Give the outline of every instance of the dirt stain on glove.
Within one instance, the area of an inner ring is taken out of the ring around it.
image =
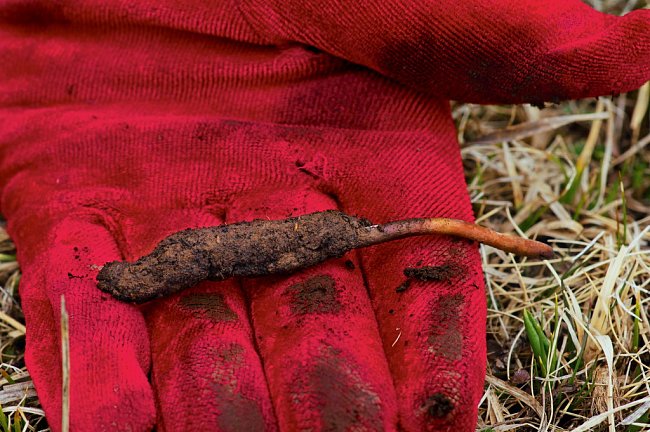
[[[237,321],[238,317],[229,307],[226,302],[223,295],[219,293],[193,293],[182,297],[179,302],[180,308],[190,312],[197,318],[206,318],[213,322],[222,322]]]
[[[292,400],[297,406],[316,396],[322,424],[320,429],[330,431],[361,430],[382,430],[381,401],[378,395],[354,368],[354,364],[341,357],[341,351],[333,347],[325,347],[322,351],[322,356],[317,363],[310,371],[300,370],[300,376],[295,380],[302,391],[292,394]]]
[[[313,313],[337,313],[341,310],[341,305],[339,301],[334,279],[328,275],[318,275],[291,286],[285,292],[285,294],[291,296],[291,313],[298,315]]]
[[[216,351],[216,357],[219,361],[213,375],[215,394],[220,395],[219,410],[220,414],[217,420],[219,429],[223,431],[252,431],[265,430],[265,423],[263,414],[258,402],[242,394],[238,378],[238,371],[245,363],[244,350],[240,345],[234,344],[228,347],[224,347]]]
[[[451,412],[454,408],[454,404],[447,396],[442,393],[435,393],[428,398],[425,404],[426,411],[428,415],[434,418],[442,418]]]
[[[403,272],[407,279],[396,288],[396,292],[403,292],[409,289],[413,280],[425,281],[438,281],[445,282],[449,284],[462,279],[466,273],[464,266],[453,261],[449,261],[444,264],[437,266],[433,266],[411,267],[405,268]]]
[[[448,262],[439,266],[427,266],[416,268],[408,268],[404,269],[404,275],[408,278],[416,279],[422,281],[442,281],[448,283],[452,283],[452,281],[460,277],[464,274],[464,268],[460,264],[453,262]]]
[[[435,325],[431,327],[430,334],[427,341],[430,347],[429,351],[452,361],[460,360],[462,356],[462,341],[460,309],[464,299],[463,295],[459,294],[454,294],[440,297],[433,308],[431,320]]]

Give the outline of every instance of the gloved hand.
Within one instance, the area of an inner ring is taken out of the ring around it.
[[[17,247],[23,272],[21,295],[28,328],[26,361],[53,430],[59,430],[61,418],[60,300],[64,295],[70,319],[71,430],[148,430],[156,423],[159,430],[474,430],[485,367],[485,300],[477,246],[443,237],[414,238],[370,248],[289,276],[209,283],[141,307],[117,302],[96,288],[98,266],[115,259],[132,260],[150,251],[164,236],[181,229],[261,218],[282,218],[335,207],[380,222],[406,217],[440,216],[473,219],[446,97],[482,102],[571,98],[629,90],[650,79],[650,15],[644,10],[622,18],[607,17],[576,1],[418,1],[318,2],[253,0],[206,2],[5,1],[0,7],[0,162],[1,209]],[[405,291],[395,292],[405,282],[404,268],[441,265],[437,281],[412,281]]]

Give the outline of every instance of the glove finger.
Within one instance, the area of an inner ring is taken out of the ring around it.
[[[341,259],[332,260],[286,277],[272,277],[243,280],[243,285],[251,301],[251,313],[258,347],[262,356],[271,394],[281,430],[396,430],[397,409],[394,391],[376,323],[359,266],[356,254],[352,253]],[[271,189],[240,196],[228,211],[227,222],[233,222],[258,218],[279,219],[338,207],[335,201],[325,195],[310,189],[285,190]]]
[[[241,10],[260,35],[279,41],[298,41],[358,64],[366,66],[417,90],[455,100],[482,103],[534,101],[539,102],[619,93],[639,87],[650,78],[650,11],[640,9],[620,18],[600,13],[579,0],[488,0],[461,2],[453,0],[431,1],[394,1],[374,0],[359,2],[284,0],[241,0]]]
[[[474,430],[479,399],[482,393],[485,365],[485,301],[480,259],[476,245],[442,236],[427,236],[393,242],[361,250],[361,258],[398,398],[401,427],[405,430],[428,430],[445,431]],[[439,123],[436,128],[437,138],[424,134],[412,134],[403,146],[390,141],[378,144],[374,158],[367,158],[364,164],[345,164],[351,172],[342,173],[341,178],[351,180],[343,183],[340,199],[346,211],[364,216],[377,223],[409,217],[438,216],[459,218],[471,221],[473,216],[464,180],[460,155],[453,136],[453,129]],[[422,280],[405,277],[404,269],[429,267],[420,272]]]
[[[147,378],[149,363],[149,348],[145,324],[141,313],[136,307],[116,301],[97,289],[95,278],[99,266],[106,262],[121,258],[115,241],[107,229],[107,220],[100,214],[70,214],[51,229],[47,247],[39,251],[22,245],[34,245],[44,241],[34,230],[35,223],[13,223],[10,227],[18,248],[24,276],[21,282],[21,297],[27,325],[26,363],[32,377],[52,431],[60,430],[62,417],[61,306],[61,297],[65,296],[65,304],[69,319],[70,374],[69,417],[71,430],[118,430],[143,431],[153,428],[155,417],[153,397]]]
[[[545,2],[510,0],[476,2],[477,14],[468,13],[467,3],[448,2],[442,15],[415,25],[416,30],[398,42],[394,41],[375,58],[376,69],[417,89],[441,95],[446,98],[476,103],[510,103],[556,101],[620,93],[638,88],[650,78],[650,11],[639,10],[622,17],[603,14],[578,0],[557,0]]]
[[[144,310],[151,339],[152,361],[152,384],[155,390],[158,409],[158,426],[160,430],[175,431],[180,429],[189,430],[238,431],[276,430],[276,423],[260,359],[253,342],[252,331],[244,298],[238,283],[232,280],[218,283],[207,282],[173,296],[149,303]],[[145,223],[134,224],[133,245],[153,245],[165,236],[182,229],[222,224],[223,220],[207,211],[186,210],[165,213],[164,217]]]

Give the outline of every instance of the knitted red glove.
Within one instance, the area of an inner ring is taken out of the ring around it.
[[[334,207],[381,222],[412,216],[448,216],[471,220],[472,216],[447,100],[438,97],[453,97],[476,101],[553,99],[625,91],[650,78],[650,18],[644,10],[619,19],[595,13],[577,1],[415,1],[321,2],[244,0],[205,5],[204,1],[42,1],[4,2],[0,7],[0,164],[1,208],[16,243],[24,275],[20,290],[28,327],[27,362],[53,431],[61,423],[60,298],[64,294],[70,318],[71,430],[147,430],[157,422],[159,430],[382,430],[473,430],[483,383],[485,356],[485,304],[479,256],[474,245],[439,237],[411,239],[371,248],[290,276],[209,283],[140,308],[118,302],[96,289],[97,266],[114,259],[134,259],[150,251],[164,236],[181,229],[264,217],[281,218]],[[395,292],[404,281],[403,269],[428,265],[446,266],[439,281],[413,281],[406,291]],[[330,54],[370,67],[411,87],[407,87]],[[309,43],[329,54],[287,42]]]

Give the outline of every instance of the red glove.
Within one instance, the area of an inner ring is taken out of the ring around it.
[[[28,328],[27,363],[53,431],[61,422],[60,298],[64,294],[70,318],[71,430],[147,430],[157,423],[159,430],[381,430],[474,430],[485,367],[485,300],[477,246],[443,237],[415,238],[374,247],[290,276],[208,283],[140,308],[118,302],[96,289],[97,266],[114,259],[134,259],[150,251],[163,237],[179,229],[259,218],[282,218],[334,207],[381,222],[404,217],[439,216],[473,219],[448,104],[447,97],[483,102],[535,100],[588,96],[632,89],[650,78],[650,15],[644,10],[619,19],[596,13],[577,1],[412,1],[322,2],[242,0],[206,6],[204,1],[92,2],[4,2],[0,7],[0,162],[1,208],[16,243],[24,275],[20,290]],[[442,281],[414,282],[403,292],[395,291],[404,281],[403,269],[426,265],[448,266]],[[370,67],[400,83],[329,54]],[[289,40],[312,45],[328,53],[293,44]]]

